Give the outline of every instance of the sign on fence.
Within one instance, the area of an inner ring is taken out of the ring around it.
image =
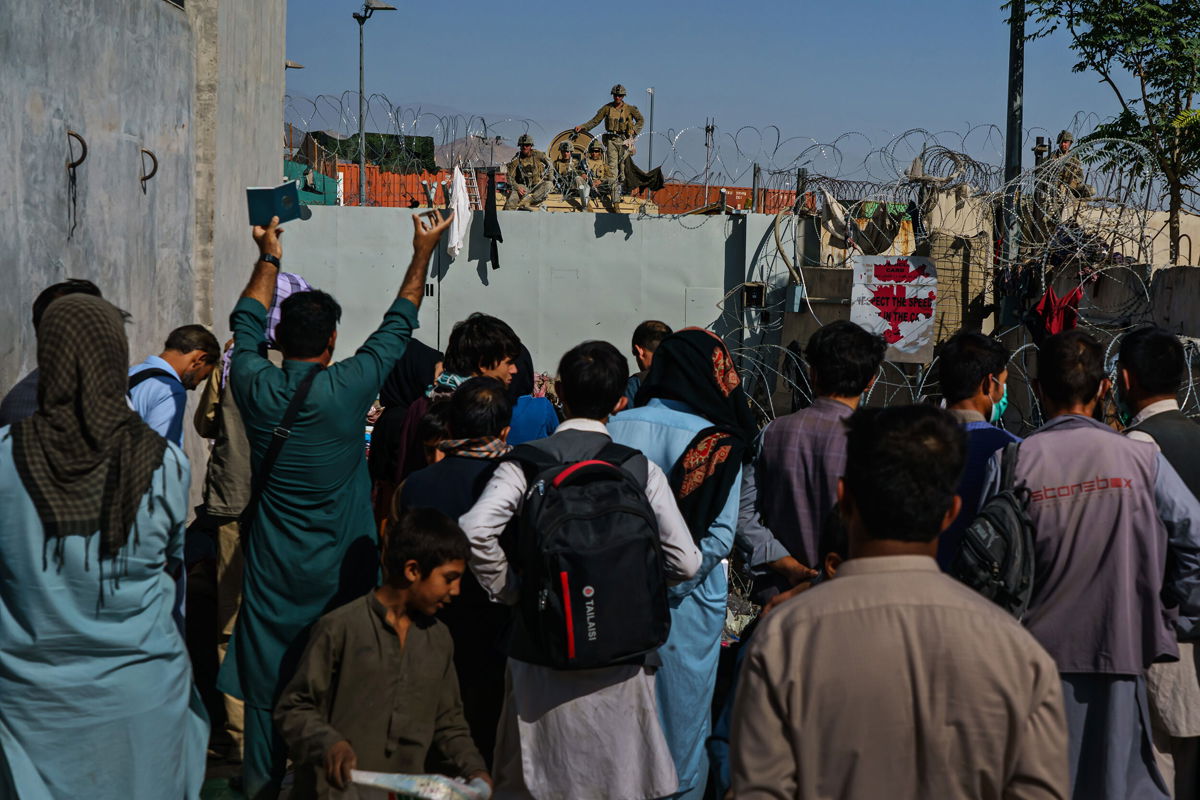
[[[850,319],[867,330],[881,335],[888,344],[887,360],[901,362],[929,362],[932,358],[934,312],[937,294],[937,276],[935,263],[926,257],[870,256],[857,255],[852,258],[853,278]]]

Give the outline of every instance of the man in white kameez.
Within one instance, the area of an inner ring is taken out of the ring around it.
[[[653,664],[628,664],[588,670],[562,671],[509,658],[506,680],[507,691],[494,758],[497,800],[531,797],[544,800],[647,800],[673,794],[679,781],[657,716]],[[586,342],[566,353],[559,366],[559,397],[563,400],[567,418],[550,438],[532,444],[572,460],[586,460],[609,443],[606,419],[626,406],[623,391],[629,367],[624,356],[607,342]],[[505,462],[496,471],[476,505],[459,520],[472,543],[470,567],[494,601],[516,604],[519,586],[498,540],[509,521],[520,513],[528,482],[518,463]],[[667,577],[672,583],[686,580],[698,571],[702,558],[677,507],[664,473],[649,461],[646,494],[658,522]]]

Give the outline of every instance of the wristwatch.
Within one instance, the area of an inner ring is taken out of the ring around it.
[[[281,263],[279,258],[270,254],[260,254],[258,261],[274,265],[277,269],[281,269]]]

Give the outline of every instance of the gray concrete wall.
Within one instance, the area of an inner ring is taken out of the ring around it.
[[[70,3],[4,3],[0,37],[0,147],[8,156],[0,161],[0,248],[4,255],[5,290],[0,293],[0,386],[5,390],[35,365],[36,352],[29,305],[45,286],[71,276],[93,280],[108,298],[132,314],[129,330],[131,357],[136,361],[160,349],[169,329],[192,320],[196,292],[192,266],[194,161],[192,124],[193,70],[192,36],[186,12],[168,3],[143,0],[94,0]],[[78,131],[88,141],[88,158],[77,168],[74,201],[65,165],[71,150],[66,129]],[[140,147],[151,149],[158,157],[159,171],[142,192]]]
[[[737,340],[740,335],[739,313],[722,299],[745,279],[747,243],[746,218],[640,218],[616,214],[501,213],[499,217],[504,236],[498,269],[490,265],[489,241],[482,236],[482,212],[475,212],[466,247],[456,260],[440,249],[431,265],[432,296],[426,298],[421,310],[418,339],[442,349],[452,325],[475,310],[497,315],[511,324],[531,351],[537,370],[552,372],[564,350],[586,339],[607,339],[626,352],[634,326],[646,318],[660,318],[673,327],[695,325],[712,328]],[[284,238],[284,267],[334,295],[343,306],[338,354],[350,355],[375,328],[397,291],[411,255],[412,214],[407,209],[315,207],[310,221],[289,223]]]

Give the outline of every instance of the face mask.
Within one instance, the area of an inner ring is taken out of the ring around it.
[[[1000,421],[1008,406],[1008,401],[1007,384],[1005,384],[1003,390],[1001,398],[993,404],[991,414],[990,422],[994,424]]]

